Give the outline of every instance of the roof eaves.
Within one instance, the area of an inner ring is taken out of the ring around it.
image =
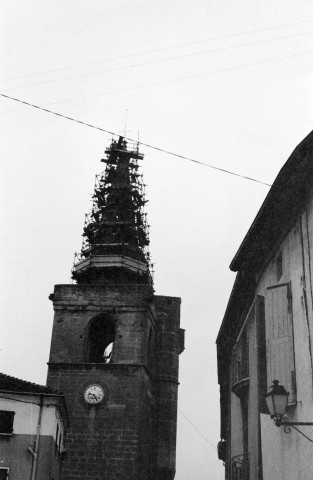
[[[8,391],[18,393],[43,394],[57,395],[61,395],[60,393],[47,386],[45,386],[19,379],[18,378],[0,373],[0,392]]]
[[[310,172],[313,177],[313,166],[310,160],[309,152],[313,152],[313,130],[295,149],[278,174],[251,226],[243,240],[229,267],[233,272],[240,271],[248,253],[252,250],[258,251],[257,245],[266,235],[270,238],[270,229],[277,230],[277,222],[283,215],[285,210],[288,210],[290,205],[293,205],[294,210],[300,206],[302,199],[300,195],[294,196],[295,191],[301,191],[304,184],[307,180],[307,168],[312,167]],[[265,222],[267,222],[266,229],[264,227]]]

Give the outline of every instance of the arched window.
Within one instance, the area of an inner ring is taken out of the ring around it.
[[[113,351],[112,352],[113,343],[115,339],[115,327],[113,322],[109,315],[101,315],[96,317],[92,320],[90,324],[88,336],[87,351],[87,361],[91,363],[108,363],[112,361],[112,357]]]

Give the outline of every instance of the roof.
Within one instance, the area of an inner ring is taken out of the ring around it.
[[[233,271],[238,271],[247,266],[254,266],[262,263],[273,248],[277,244],[281,238],[282,234],[287,232],[291,227],[297,215],[303,207],[313,180],[313,130],[296,148],[282,168],[276,178],[257,215],[231,263],[229,268]]]
[[[287,232],[291,229],[304,206],[309,192],[312,192],[313,178],[313,130],[296,148],[279,172],[270,190],[230,265],[231,270],[238,273],[231,293],[220,330],[216,341],[224,353],[227,348],[226,339],[230,340],[229,349],[243,319],[254,297],[256,279],[254,273],[263,267],[270,258]]]
[[[33,383],[0,373],[0,392],[3,391],[17,392],[22,393],[20,392],[39,394],[50,394],[61,395],[61,393],[48,387],[49,386],[44,386]]]

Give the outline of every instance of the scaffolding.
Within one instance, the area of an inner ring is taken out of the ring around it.
[[[143,155],[139,152],[138,144],[127,147],[127,143],[123,137],[119,137],[118,141],[113,140],[109,148],[105,150],[106,158],[101,160],[106,166],[105,171],[95,177],[94,193],[92,197],[92,208],[90,213],[85,215],[85,220],[83,230],[83,239],[81,251],[75,255],[72,273],[74,279],[77,279],[79,269],[86,259],[93,257],[122,256],[144,264],[151,277],[153,270],[149,249],[149,227],[144,209],[147,202],[145,194],[145,186],[138,162],[143,159]]]

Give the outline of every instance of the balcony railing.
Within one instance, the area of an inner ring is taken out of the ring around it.
[[[247,360],[243,358],[239,359],[234,358],[232,362],[232,385],[233,385],[247,378],[249,378],[249,365]]]
[[[233,392],[239,397],[245,394],[249,386],[249,365],[248,344],[246,339],[241,339],[234,347],[231,362],[231,387]]]
[[[250,477],[249,472],[250,468],[249,467],[249,458],[248,454],[242,454],[240,455],[234,456],[231,460],[231,480],[249,480]]]

